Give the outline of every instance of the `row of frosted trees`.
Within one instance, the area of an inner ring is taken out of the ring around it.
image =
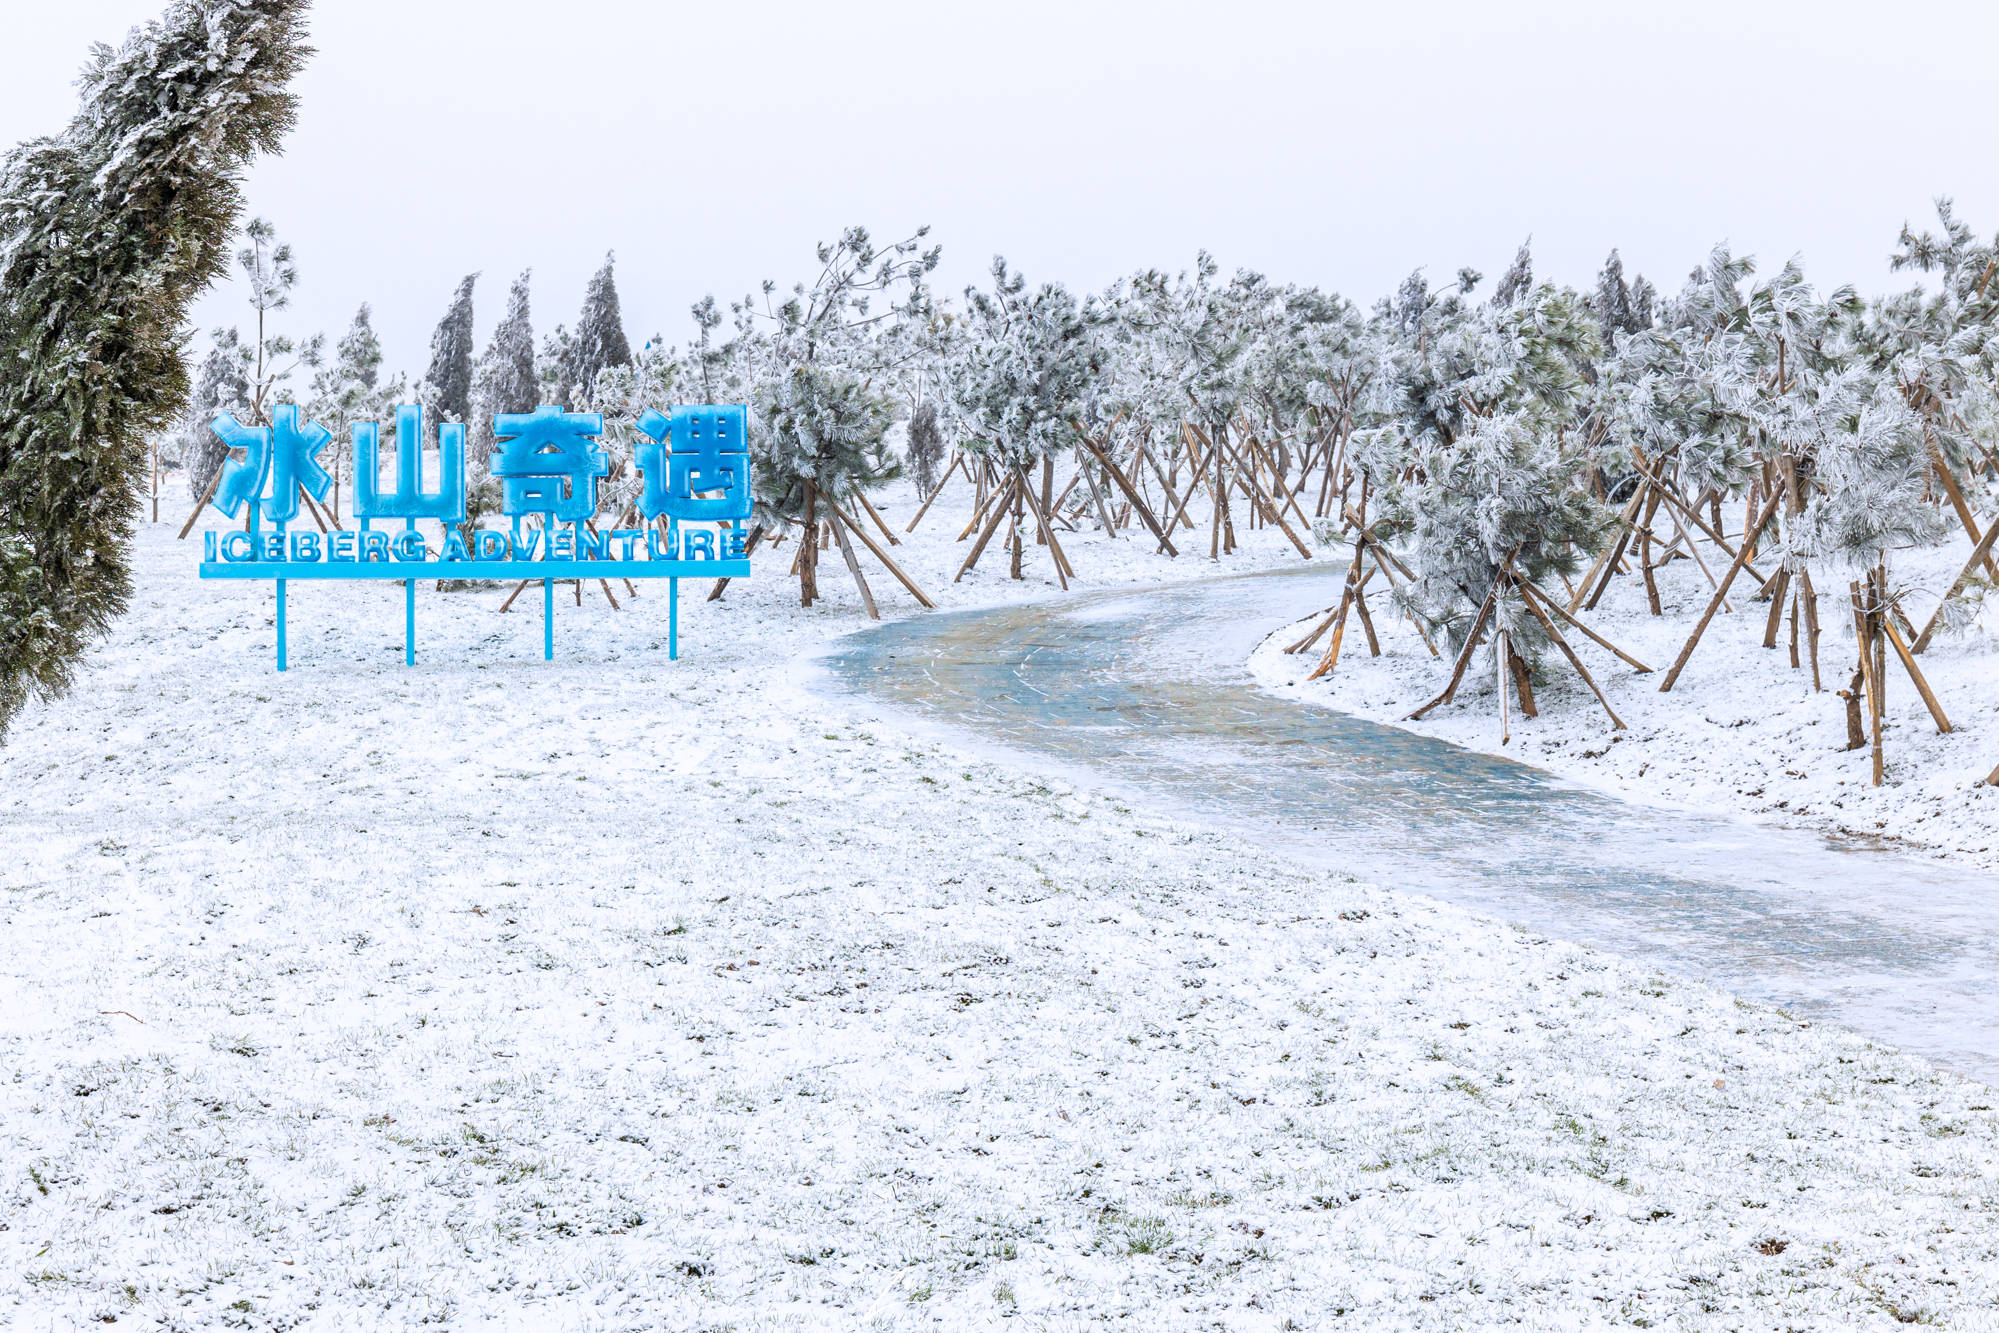
[[[870,612],[875,608],[851,536],[928,601],[884,550],[896,541],[868,496],[907,469],[923,497],[918,522],[955,486],[968,506],[961,577],[998,543],[1013,577],[1040,558],[1066,586],[1079,539],[1138,539],[1165,556],[1227,557],[1246,528],[1273,528],[1306,559],[1336,548],[1349,573],[1339,601],[1296,649],[1320,652],[1319,673],[1335,669],[1350,625],[1375,646],[1374,609],[1410,618],[1439,657],[1446,701],[1475,669],[1494,681],[1500,708],[1535,713],[1534,680],[1563,665],[1597,688],[1575,648],[1588,639],[1649,671],[1585,623],[1621,574],[1663,615],[1657,572],[1676,560],[1698,567],[1708,601],[1660,681],[1672,690],[1717,612],[1749,604],[1765,617],[1765,642],[1847,700],[1850,742],[1877,748],[1887,675],[1907,676],[1945,728],[1917,661],[1935,637],[1970,624],[1999,569],[1992,558],[1993,395],[1999,252],[1956,219],[1947,201],[1932,232],[1903,231],[1892,262],[1920,283],[1877,300],[1812,287],[1796,260],[1760,279],[1750,261],[1718,248],[1671,296],[1625,276],[1614,252],[1590,291],[1535,280],[1527,246],[1491,288],[1471,269],[1435,288],[1419,273],[1366,310],[1337,295],[1221,270],[1205,255],[1186,273],[1141,272],[1087,295],[1027,280],[996,259],[986,282],[945,301],[928,284],[939,255],[922,233],[885,245],[857,227],[816,250],[813,282],[694,307],[694,336],[677,348],[656,337],[635,354],[623,334],[609,263],[591,284],[577,328],[534,343],[523,274],[484,355],[472,354],[470,277],[439,328],[418,394],[446,419],[480,419],[554,400],[606,413],[613,456],[629,458],[637,413],[665,400],[749,402],[759,501],[751,542],[797,540],[790,566],[806,606],[820,597],[817,551],[837,546]],[[244,399],[285,355],[313,364],[310,398],[325,415],[377,418],[409,385],[383,382],[364,311],[335,354],[221,336],[196,388],[196,418],[223,406],[209,385],[228,377]],[[1895,577],[1894,554],[1962,532],[1974,554],[1950,586],[1912,590]],[[254,291],[284,292],[290,261],[255,224],[239,261]],[[1821,638],[1834,616],[1858,645],[1843,667],[1828,664]]]

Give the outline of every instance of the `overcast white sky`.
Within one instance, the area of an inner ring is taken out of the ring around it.
[[[340,332],[361,300],[373,303],[391,367],[422,372],[431,330],[464,272],[483,272],[477,301],[482,344],[515,273],[533,266],[536,332],[573,320],[589,273],[614,248],[629,334],[685,339],[690,301],[806,275],[812,243],[855,221],[886,237],[927,222],[946,253],[941,288],[954,292],[1001,253],[1030,276],[1090,288],[1137,267],[1181,268],[1204,246],[1222,261],[1370,300],[1420,264],[1441,281],[1468,263],[1494,278],[1529,232],[1541,275],[1586,283],[1611,247],[1669,291],[1718,239],[1772,267],[1800,251],[1815,279],[1881,290],[1898,226],[1927,219],[1932,195],[1949,192],[1979,231],[1999,229],[1988,55],[1999,36],[1999,6],[1964,4],[1392,0],[1366,4],[1100,4],[1085,0],[968,5],[883,1],[702,3],[339,0],[318,6],[299,128],[250,178],[250,204],[294,243],[303,280],[290,330]],[[115,40],[165,0],[6,0],[6,79],[0,79],[0,142],[57,130],[74,107],[72,81],[91,40]],[[202,326],[242,319],[241,290],[217,288],[196,312]]]

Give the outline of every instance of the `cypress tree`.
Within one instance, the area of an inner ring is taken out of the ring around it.
[[[423,399],[438,414],[437,421],[465,422],[470,414],[473,373],[473,289],[479,274],[473,273],[462,280],[446,313],[434,330],[431,345],[432,357],[424,379]]]
[[[613,275],[614,255],[607,253],[605,264],[593,277],[588,286],[575,335],[568,377],[582,403],[593,401],[597,376],[603,369],[630,365],[633,358],[622,324],[619,301]]]
[[[187,401],[188,383],[181,332],[193,297],[223,271],[241,199],[241,176],[256,153],[275,151],[295,118],[295,98],[285,88],[305,59],[305,0],[181,0],[114,48],[98,45],[80,82],[82,106],[66,130],[16,147],[0,169],[0,357],[10,369],[0,380],[0,732],[34,692],[48,697],[68,688],[78,659],[128,603],[132,584],[127,552],[147,467],[147,440],[173,423]]]

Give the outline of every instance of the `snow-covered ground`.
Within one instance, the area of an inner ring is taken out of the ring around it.
[[[663,588],[614,613],[596,591],[558,605],[558,662],[541,662],[539,599],[421,590],[418,667],[401,665],[401,593],[391,585],[295,585],[289,673],[273,672],[270,592],[192,578],[197,549],[162,524],[141,535],[139,596],[68,699],[29,711],[0,755],[0,1326],[608,1328],[958,1327],[1307,1328],[1992,1326],[1999,1299],[1999,1093],[1841,1033],[1419,898],[1282,863],[1243,842],[913,735],[870,703],[805,692],[793,662],[865,622],[835,552],[820,565],[827,603],[801,612],[782,546],[721,602],[684,601],[683,660],[665,662]],[[953,589],[965,500],[954,492],[898,556],[945,605],[1055,594],[1044,562],[1013,586],[998,555]],[[1125,544],[1078,538],[1071,554],[1088,587],[1197,573]],[[1227,572],[1297,559],[1268,531]],[[1545,726],[1598,731],[1551,687]],[[885,610],[910,604],[869,567]],[[1897,725],[1895,758],[1914,758],[1913,727]]]
[[[1755,585],[1744,576],[1731,591],[1732,614],[1718,614],[1671,692],[1658,687],[1713,593],[1693,562],[1678,559],[1658,574],[1664,615],[1652,617],[1637,574],[1620,577],[1585,623],[1654,670],[1641,675],[1601,648],[1565,631],[1628,729],[1618,732],[1568,664],[1552,652],[1533,682],[1541,716],[1525,720],[1511,708],[1511,741],[1503,746],[1493,682],[1487,669],[1470,672],[1455,701],[1412,723],[1405,716],[1443,689],[1451,663],[1434,659],[1411,624],[1384,598],[1378,577],[1368,587],[1383,656],[1371,657],[1358,619],[1351,619],[1335,671],[1308,683],[1328,640],[1301,654],[1284,653],[1317,619],[1273,633],[1250,659],[1255,678],[1281,694],[1517,759],[1643,801],[1680,807],[1754,814],[1841,833],[1884,839],[1981,867],[1999,867],[1999,788],[1982,784],[1999,763],[1999,632],[1992,610],[1966,634],[1938,636],[1917,661],[1954,730],[1943,735],[1892,652],[1886,685],[1885,785],[1872,787],[1870,750],[1848,751],[1844,690],[1855,667],[1855,636],[1845,585],[1822,591],[1822,692],[1814,694],[1808,665],[1791,669],[1787,619],[1775,650],[1763,649],[1769,604],[1749,601]],[[1919,628],[1970,553],[1963,536],[1946,546],[1897,556],[1893,575]]]

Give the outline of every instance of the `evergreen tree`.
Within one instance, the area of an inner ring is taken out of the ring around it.
[[[372,327],[371,308],[365,303],[360,306],[346,334],[336,343],[334,360],[313,378],[312,416],[333,431],[337,444],[349,423],[376,419],[380,405],[376,397],[383,357],[378,337]]]
[[[907,453],[910,470],[919,490],[927,494],[937,485],[937,469],[942,460],[944,444],[938,421],[938,410],[934,399],[925,399],[912,411],[907,436]]]
[[[468,527],[476,526],[481,517],[498,509],[500,488],[490,473],[491,455],[497,445],[492,423],[495,414],[530,413],[540,402],[530,307],[531,269],[522,271],[510,287],[505,310],[478,365],[472,397],[466,465]]]
[[[595,402],[597,377],[604,369],[627,366],[632,362],[632,353],[622,325],[619,301],[613,274],[614,255],[607,254],[606,262],[589,282],[575,335],[568,377],[570,385],[575,386],[580,406]]]
[[[281,398],[291,397],[283,388],[299,365],[317,368],[322,361],[323,335],[298,343],[272,329],[272,316],[288,308],[299,277],[290,245],[280,241],[270,221],[255,217],[244,230],[248,244],[238,251],[237,261],[250,292],[249,303],[256,314],[256,336],[251,347],[251,405],[255,422],[269,423],[269,408]]]
[[[303,0],[177,0],[161,18],[131,32],[119,48],[98,45],[80,82],[82,109],[63,132],[16,147],[0,170],[0,358],[9,369],[0,379],[0,732],[34,692],[56,695],[69,685],[77,660],[127,604],[132,582],[126,555],[147,467],[147,440],[176,420],[189,391],[182,335],[189,304],[224,268],[246,168],[257,152],[275,151],[296,114],[287,84],[306,56]]]
[[[995,257],[990,270],[994,281],[990,294],[968,287],[966,297],[971,333],[958,363],[948,369],[952,412],[973,452],[989,455],[1000,469],[1016,472],[1077,445],[1076,423],[1087,413],[1086,400],[1101,368],[1102,353],[1091,333],[1096,316],[1059,284],[1046,284],[1028,294],[1023,275],[1010,274],[1004,258]]]
[[[540,388],[539,403],[577,406],[573,373],[575,340],[565,325],[558,324],[552,332],[544,337],[536,358],[535,376]]]
[[[1491,305],[1497,309],[1511,305],[1532,288],[1531,235],[1519,246],[1514,259],[1496,287]]]
[[[250,390],[249,350],[242,345],[237,328],[214,330],[211,348],[199,367],[193,393],[176,436],[174,453],[188,480],[191,500],[205,493],[216,472],[227,456],[227,446],[209,425],[219,413],[228,413],[246,422],[254,416]]]
[[[1620,256],[1617,250],[1613,248],[1599,274],[1591,309],[1603,331],[1606,348],[1613,347],[1616,334],[1635,328],[1630,289],[1625,280]]]
[[[422,401],[436,413],[436,422],[465,422],[470,414],[473,373],[474,340],[473,289],[479,274],[473,273],[462,280],[446,313],[434,330],[431,343],[431,360],[421,389]]]
[[[891,294],[937,265],[939,250],[920,251],[918,241],[927,231],[880,249],[864,227],[851,227],[835,242],[818,246],[819,275],[812,288],[797,284],[790,299],[770,308],[775,282],[764,282],[765,308],[759,311],[749,299],[735,306],[751,406],[751,443],[760,526],[802,525],[807,549],[815,549],[827,502],[849,504],[856,492],[894,478],[901,469],[883,445],[894,405],[879,386],[877,349],[870,344],[870,297]],[[801,602],[808,606],[818,595],[812,556],[800,561]],[[768,332],[757,330],[758,321],[769,321]]]
[[[694,350],[694,372],[704,403],[713,404],[720,402],[718,395],[729,359],[729,349],[714,345],[713,333],[723,320],[711,293],[705,296],[690,309],[697,326],[697,341]]]

